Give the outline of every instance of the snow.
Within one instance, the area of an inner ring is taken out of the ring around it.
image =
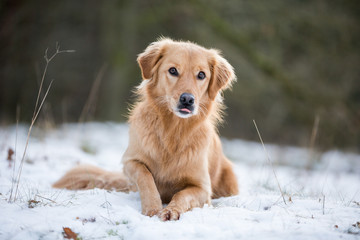
[[[264,144],[274,167],[270,166],[261,144],[239,140],[223,140],[225,154],[234,162],[234,168],[240,182],[240,192],[238,196],[213,200],[212,205],[194,209],[182,215],[179,221],[162,222],[156,217],[147,217],[142,215],[139,193],[125,193],[96,189],[84,191],[73,191],[53,189],[50,185],[61,177],[67,170],[79,163],[88,163],[110,170],[121,170],[121,157],[127,147],[128,135],[128,128],[127,124],[103,123],[89,123],[85,124],[66,124],[57,129],[47,130],[33,129],[24,163],[16,201],[8,203],[12,186],[13,169],[7,160],[9,147],[17,150],[15,175],[17,174],[26,141],[28,127],[20,125],[17,131],[15,126],[0,128],[0,239],[63,239],[63,227],[67,227],[77,234],[80,239],[311,239],[360,239],[360,230],[356,223],[360,221],[360,156],[335,150],[323,153],[310,152],[306,149]],[[284,204],[272,169],[274,168],[286,201]]]

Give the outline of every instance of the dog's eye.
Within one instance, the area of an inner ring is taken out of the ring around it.
[[[204,72],[200,71],[198,74],[197,78],[200,80],[203,80],[206,76]]]
[[[177,69],[174,67],[172,67],[168,70],[170,74],[174,76],[178,76],[179,75]]]

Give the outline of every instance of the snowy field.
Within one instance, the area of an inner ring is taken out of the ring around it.
[[[16,127],[0,128],[0,239],[63,239],[65,227],[77,234],[78,239],[239,239],[360,239],[360,155],[331,151],[322,154],[310,153],[305,149],[269,145],[265,143],[286,200],[286,205],[282,198],[273,173],[261,144],[239,140],[229,140],[223,139],[224,149],[227,155],[233,162],[240,185],[240,195],[211,201],[213,205],[195,209],[182,215],[179,221],[169,222],[162,222],[156,217],[151,218],[142,215],[139,193],[129,193],[113,192],[97,189],[85,191],[72,191],[52,189],[51,185],[73,166],[80,163],[93,164],[109,170],[121,170],[121,157],[127,146],[128,128],[126,124],[100,123],[65,125],[58,129],[45,131],[33,130],[23,168],[16,202],[8,203],[12,187],[13,167],[16,163],[15,176],[19,165],[26,141],[27,128],[20,125],[16,139]],[[17,150],[15,163],[15,154],[7,161],[9,148],[15,149],[15,145]]]

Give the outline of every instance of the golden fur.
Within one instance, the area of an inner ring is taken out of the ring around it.
[[[138,88],[139,101],[134,105],[129,118],[129,145],[123,157],[124,174],[108,172],[92,166],[80,166],[67,173],[64,177],[53,185],[57,188],[80,189],[97,187],[125,191],[139,191],[142,205],[142,213],[149,216],[157,215],[163,220],[178,220],[181,214],[195,207],[201,207],[205,204],[210,203],[210,199],[238,194],[238,185],[229,160],[224,156],[216,127],[222,115],[221,91],[229,87],[236,78],[232,67],[216,50],[203,48],[193,43],[169,40],[171,39],[163,38],[149,45],[143,53],[139,55],[138,62],[142,72],[143,82]],[[180,100],[183,93],[190,93],[194,98],[191,111],[180,107]],[[176,68],[177,75],[171,74],[169,68]],[[205,79],[199,79],[199,72],[204,73]],[[162,203],[169,203],[164,209]]]

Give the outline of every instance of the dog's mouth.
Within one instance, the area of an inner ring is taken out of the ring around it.
[[[184,115],[191,114],[193,111],[193,109],[190,109],[186,107],[182,107],[184,108],[179,109],[179,112],[182,114],[186,114]]]
[[[194,115],[195,115],[195,110],[194,106],[184,106],[180,104],[179,104],[174,111],[175,115],[176,115],[181,118],[188,118]]]

